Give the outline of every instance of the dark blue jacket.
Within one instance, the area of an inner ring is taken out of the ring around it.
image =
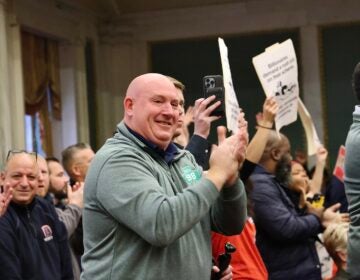
[[[60,222],[53,206],[48,201],[36,197],[31,204],[24,206],[18,205],[12,202],[4,216],[0,218],[0,279],[5,279],[9,280],[14,279],[48,280],[73,279],[71,261],[67,237],[67,233],[64,224]]]
[[[317,235],[322,229],[321,224],[318,218],[311,214],[305,214],[302,210],[297,207],[296,194],[278,182],[273,175],[265,171],[261,166],[257,166],[253,174],[250,178],[253,185],[251,196],[255,216],[254,219],[257,231],[256,236],[256,243],[269,273],[269,279],[304,279],[308,280],[317,279],[321,280],[321,268],[315,246],[315,242]]]
[[[209,168],[209,159],[211,151],[211,146],[209,142],[204,138],[200,136],[194,134],[190,139],[188,145],[184,148],[187,150],[193,155],[198,165],[200,165],[203,169],[204,170],[208,170]]]
[[[339,210],[342,213],[348,212],[348,203],[347,198],[345,192],[345,188],[344,183],[339,180],[336,176],[332,176],[325,189],[325,198],[324,207],[326,208],[332,206],[332,205],[337,203],[341,203],[341,206]]]

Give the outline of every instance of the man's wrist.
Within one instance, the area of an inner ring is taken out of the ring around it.
[[[217,172],[216,170],[212,170],[211,167],[207,172],[205,176],[208,180],[209,180],[215,185],[219,192],[222,189],[226,181],[226,177],[222,175],[224,173],[222,172]]]
[[[273,127],[273,122],[269,121],[264,121],[264,120],[258,123],[258,125],[259,127],[268,129],[272,129]]]
[[[257,127],[260,128],[271,130],[273,129],[272,126],[267,126],[259,124],[258,123]]]

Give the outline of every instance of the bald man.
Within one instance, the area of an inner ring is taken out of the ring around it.
[[[137,77],[130,83],[124,101],[125,119],[118,125],[115,135],[109,139],[97,153],[89,169],[85,183],[85,203],[83,216],[85,253],[82,259],[83,269],[81,279],[200,279],[209,280],[212,266],[210,229],[230,235],[241,232],[246,218],[246,198],[243,184],[238,178],[238,168],[243,161],[247,142],[247,133],[241,132],[226,139],[213,152],[210,159],[210,168],[205,175],[189,152],[178,149],[171,141],[178,125],[179,111],[177,91],[171,81],[163,75],[152,73]]]
[[[283,280],[288,279],[304,279],[321,280],[321,266],[317,253],[315,243],[317,236],[329,223],[338,221],[335,212],[340,206],[340,204],[330,207],[325,210],[321,208],[314,208],[308,202],[306,208],[298,208],[301,193],[297,190],[291,188],[291,163],[290,144],[288,138],[284,135],[278,136],[277,131],[271,130],[268,135],[268,139],[263,153],[259,162],[250,178],[253,188],[251,196],[254,213],[254,219],[256,227],[256,243],[268,271],[269,279]]]
[[[36,155],[28,153],[24,151],[10,151],[2,177],[3,182],[13,189],[12,199],[7,211],[0,220],[0,279],[73,279],[69,248],[67,242],[67,236],[64,224],[59,220],[54,208],[49,202],[40,198],[36,197],[38,186],[38,182],[43,180],[43,174],[39,172]]]

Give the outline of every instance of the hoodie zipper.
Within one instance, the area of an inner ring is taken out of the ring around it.
[[[32,224],[31,214],[29,209],[26,205],[26,213],[27,217],[30,227],[30,229],[32,233],[35,238],[37,237],[36,230],[36,229],[33,223]]]

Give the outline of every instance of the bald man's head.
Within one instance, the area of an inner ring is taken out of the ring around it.
[[[178,94],[174,85],[166,76],[155,73],[148,73],[135,78],[130,84],[127,90],[124,102],[125,113],[124,120],[126,125],[146,139],[162,149],[166,149],[172,139],[177,126],[179,115],[178,98]]]
[[[271,151],[275,149],[279,149],[285,142],[288,142],[288,138],[284,135],[281,132],[278,136],[278,134],[275,130],[271,130],[269,134],[268,133],[268,138],[261,161],[265,160],[269,157],[271,157]]]
[[[153,89],[157,90],[160,88],[166,87],[171,88],[173,91],[175,88],[174,84],[170,81],[168,77],[161,74],[155,73],[148,73],[139,76],[133,79],[129,85],[126,94],[126,96],[136,97],[143,94],[147,91]]]
[[[289,179],[291,168],[291,164],[290,143],[288,139],[284,134],[280,134],[280,138],[276,131],[271,131],[268,137],[267,143],[263,154],[261,159],[259,163],[269,172],[275,175],[280,182],[287,183]]]

